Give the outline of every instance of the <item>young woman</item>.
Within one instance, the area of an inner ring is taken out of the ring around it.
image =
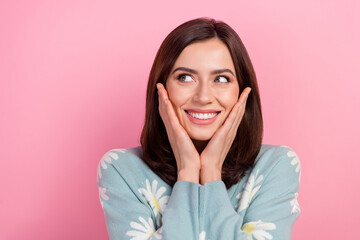
[[[157,53],[150,73],[147,90],[145,122],[141,137],[141,146],[128,149],[113,149],[106,153],[100,161],[98,169],[98,184],[101,204],[103,208],[110,239],[163,239],[167,240],[186,239],[236,240],[255,239],[291,239],[292,227],[300,212],[297,200],[300,177],[300,164],[297,156],[290,147],[262,144],[263,125],[259,93],[255,72],[244,45],[235,31],[224,22],[206,18],[198,18],[184,23],[176,28],[166,37]]]

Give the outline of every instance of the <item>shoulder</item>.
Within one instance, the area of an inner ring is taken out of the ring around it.
[[[279,189],[279,191],[298,191],[300,182],[301,172],[300,160],[295,152],[291,147],[283,145],[273,145],[263,144],[259,153],[255,161],[254,167],[250,171],[250,179],[261,179],[263,183],[274,187]]]
[[[257,169],[267,169],[269,170],[275,167],[279,168],[279,167],[288,169],[288,170],[292,169],[296,172],[300,172],[300,161],[297,154],[295,152],[291,147],[284,145],[276,145],[262,144],[261,148],[257,157],[255,161],[254,168]]]
[[[103,169],[107,169],[110,164],[116,168],[118,168],[123,166],[136,165],[142,165],[143,161],[142,160],[142,150],[140,146],[132,148],[126,148],[112,149],[106,152],[101,158],[99,164]]]
[[[101,158],[98,164],[97,181],[110,183],[115,184],[120,181],[125,181],[130,184],[134,184],[144,178],[150,174],[154,174],[151,170],[143,160],[142,150],[141,146],[130,148],[126,148],[112,149],[106,152]]]
[[[291,239],[291,229],[294,222],[300,214],[300,207],[297,199],[299,191],[300,177],[300,164],[298,156],[292,148],[284,145],[271,145],[263,144],[254,165],[247,174],[243,187],[236,197],[239,199],[237,203],[237,212],[244,217],[244,222],[260,222],[271,223],[276,230],[273,234],[274,239]]]
[[[300,183],[300,162],[298,157],[292,148],[284,145],[271,145],[263,144],[256,159],[253,167],[249,169],[242,181],[243,183],[243,194],[239,194],[238,198],[245,198],[240,200],[241,201],[239,211],[246,209],[249,203],[253,200],[257,199],[256,204],[262,204],[269,201],[274,203],[282,197],[288,199],[289,201],[297,197]]]

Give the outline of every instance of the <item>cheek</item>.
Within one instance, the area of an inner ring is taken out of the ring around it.
[[[171,102],[177,116],[180,121],[181,122],[182,122],[181,117],[182,119],[182,112],[183,110],[181,108],[187,101],[189,93],[184,89],[175,84],[170,84],[172,83],[168,84],[167,85],[167,90],[168,96]]]
[[[169,98],[176,107],[180,107],[183,105],[191,98],[192,94],[192,89],[187,86],[181,86],[170,80],[166,86],[167,88],[168,96]]]
[[[167,85],[167,90],[168,96],[174,107],[175,108],[176,108],[180,107],[182,103],[181,94],[179,94],[179,90],[175,88],[171,85],[169,85],[168,87]]]
[[[231,110],[236,103],[237,103],[239,94],[239,90],[237,89],[233,89],[222,93],[221,96],[221,105],[222,105],[227,109],[225,110],[231,111]]]

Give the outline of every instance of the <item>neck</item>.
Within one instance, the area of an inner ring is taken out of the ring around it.
[[[209,141],[209,140],[204,141],[196,140],[192,140],[194,145],[200,155],[201,153],[205,148],[207,145]]]

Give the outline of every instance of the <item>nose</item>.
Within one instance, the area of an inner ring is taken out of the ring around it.
[[[205,82],[201,82],[201,80],[199,84],[196,88],[196,91],[193,98],[195,102],[196,102],[203,105],[208,104],[213,102],[214,96],[213,90],[209,84]]]

